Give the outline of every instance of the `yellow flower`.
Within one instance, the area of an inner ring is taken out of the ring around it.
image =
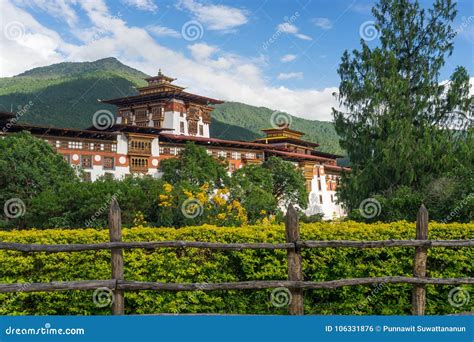
[[[260,211],[260,215],[266,215],[266,210],[261,209],[263,210]]]
[[[189,199],[194,197],[192,193],[193,192],[191,192],[187,190],[183,190],[184,195]]]
[[[216,195],[216,196],[213,197],[213,201],[216,205],[221,206],[225,205],[226,204],[226,200],[225,199],[221,197]]]
[[[160,202],[165,201],[170,197],[168,195],[160,194],[159,197]]]
[[[226,216],[226,214],[224,213],[219,213],[217,216],[218,219],[221,220],[225,220]]]
[[[203,204],[207,202],[207,195],[205,193],[201,192],[196,195],[196,199],[201,203],[203,203]]]
[[[173,186],[171,184],[167,183],[166,182],[163,186],[164,191],[168,193],[172,191],[173,190]]]
[[[204,192],[208,191],[209,187],[209,184],[208,183],[204,183],[200,188],[200,190]]]

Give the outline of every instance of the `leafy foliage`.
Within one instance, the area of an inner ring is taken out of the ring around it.
[[[452,53],[455,33],[451,24],[456,14],[455,4],[450,0],[436,0],[429,11],[422,9],[417,1],[402,0],[398,1],[380,0],[373,9],[376,25],[381,34],[379,47],[371,48],[361,39],[361,50],[344,53],[338,70],[341,80],[338,97],[344,111],[334,110],[336,130],[341,137],[341,145],[347,152],[352,164],[352,172],[343,178],[338,197],[350,210],[357,208],[363,199],[378,196],[386,206],[378,219],[386,220],[406,218],[417,211],[404,211],[419,206],[422,201],[429,202],[433,194],[430,189],[435,185],[468,184],[468,189],[442,188],[451,191],[451,196],[442,200],[440,209],[436,211],[438,220],[452,209],[470,193],[474,191],[472,180],[474,175],[472,125],[472,99],[469,95],[469,76],[464,67],[457,67],[449,81],[441,83],[439,79],[440,69],[444,64],[445,58]],[[467,216],[460,216],[463,221],[473,217],[472,213]]]
[[[201,186],[206,183],[210,183],[212,188],[220,187],[228,183],[228,178],[225,161],[223,160],[215,160],[212,156],[208,155],[206,149],[198,146],[188,141],[178,158],[165,159],[160,162],[160,171],[163,172],[163,180],[172,184],[183,182],[193,186]]]
[[[79,179],[76,176],[73,170],[64,160],[61,156],[55,153],[47,143],[39,139],[34,138],[29,132],[21,132],[0,140],[0,203],[4,204],[11,199],[18,199],[22,201],[26,208],[26,217],[21,217],[9,220],[7,217],[0,217],[0,226],[8,226],[15,225],[20,226],[25,226],[26,222],[32,217],[28,209],[30,208],[36,196],[43,191],[48,191],[56,194],[64,183],[77,183]],[[4,209],[1,214],[5,215]]]
[[[124,251],[125,279],[141,281],[180,282],[224,282],[258,280],[281,280],[287,278],[286,250],[211,251],[199,249],[176,249],[167,248],[150,251],[138,249]],[[182,313],[286,314],[287,308],[275,308],[270,301],[271,289],[262,291],[163,292],[145,291],[125,293],[125,309],[127,314]],[[316,281],[363,277],[412,275],[413,248],[376,248],[372,249],[338,248],[303,249],[303,268],[304,280]],[[110,278],[110,251],[87,251],[76,253],[21,253],[1,250],[0,255],[0,283],[64,281]],[[373,286],[354,286],[331,290],[327,289],[304,291],[305,309],[306,314],[387,315],[410,315],[412,285],[377,284]],[[282,225],[231,228],[207,226],[180,228],[139,228],[123,229],[123,241],[154,241],[177,240],[223,242],[259,242],[280,243],[285,241],[285,231]],[[99,308],[93,304],[93,291],[67,291],[48,293],[16,293],[0,294],[0,315],[110,315],[110,307]],[[388,224],[366,224],[351,222],[301,224],[301,238],[305,240],[366,240],[415,239],[415,224],[402,221]],[[33,230],[0,232],[0,240],[6,242],[35,243],[95,243],[109,241],[108,232],[91,229],[78,230]],[[474,270],[472,249],[429,248],[428,257],[428,276],[442,278],[471,276]],[[469,305],[454,307],[449,304],[448,293],[455,286],[427,286],[427,314],[438,315],[469,311]],[[429,239],[474,239],[474,224],[437,224],[431,223]],[[474,286],[462,286],[472,294]]]

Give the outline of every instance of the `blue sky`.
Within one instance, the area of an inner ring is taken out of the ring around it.
[[[314,119],[330,120],[330,107],[336,104],[331,94],[339,84],[337,69],[342,52],[346,49],[351,50],[360,46],[361,33],[374,46],[378,39],[371,40],[372,1],[358,0],[278,1],[221,1],[199,0],[166,1],[152,0],[98,0],[94,1],[64,0],[0,0],[1,21],[4,32],[1,43],[5,47],[0,54],[1,76],[10,76],[34,67],[65,61],[86,61],[112,56],[131,66],[154,75],[160,67],[164,72],[179,79],[178,83],[204,95],[249,103],[286,111],[299,116]],[[455,41],[455,50],[443,69],[441,79],[447,79],[457,65],[463,65],[474,75],[474,0],[458,1],[459,13],[453,27],[460,29]],[[430,6],[432,1],[420,1],[424,7]]]

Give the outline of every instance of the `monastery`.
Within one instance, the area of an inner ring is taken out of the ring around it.
[[[286,126],[278,126],[262,130],[267,136],[252,142],[217,139],[210,137],[211,114],[212,106],[223,102],[218,100],[189,93],[182,87],[173,84],[174,79],[164,75],[160,71],[157,76],[147,78],[148,85],[138,89],[139,95],[100,101],[117,107],[116,117],[108,118],[106,110],[98,111],[94,117],[92,126],[85,130],[59,128],[17,123],[15,114],[7,112],[0,112],[0,135],[26,130],[49,143],[74,168],[83,170],[87,181],[94,181],[99,177],[107,175],[119,179],[131,174],[144,174],[160,178],[159,166],[161,159],[178,157],[186,142],[192,142],[205,148],[208,154],[218,158],[224,158],[228,163],[229,173],[246,165],[260,163],[270,156],[280,157],[291,162],[303,171],[309,194],[309,204],[305,214],[323,213],[326,220],[346,215],[341,206],[336,203],[336,189],[342,172],[349,172],[350,169],[337,166],[336,160],[340,156],[314,150],[319,145],[302,139],[303,134]]]

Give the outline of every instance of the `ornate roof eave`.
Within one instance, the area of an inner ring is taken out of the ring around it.
[[[198,103],[207,105],[220,104],[225,102],[220,100],[201,96],[185,92],[169,91],[165,92],[154,93],[142,95],[137,95],[120,98],[101,100],[102,103],[112,104],[120,106],[139,104],[155,101],[166,99],[178,99],[197,102]]]

